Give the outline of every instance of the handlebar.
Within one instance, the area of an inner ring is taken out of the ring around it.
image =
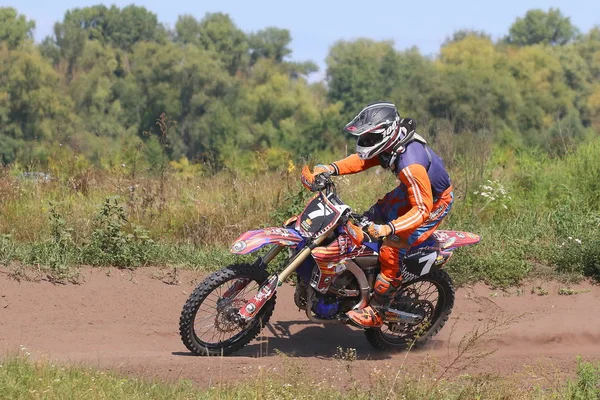
[[[314,192],[324,192],[325,196],[329,198],[332,193],[335,197],[337,194],[337,190],[335,182],[332,179],[332,175],[326,171],[314,176],[314,179],[309,186],[305,184],[305,186]],[[372,222],[364,215],[352,212],[349,208],[342,217],[342,221],[345,223],[350,223],[361,230],[369,242],[373,241],[368,233],[367,228]]]
[[[363,229],[371,224],[371,221],[365,216],[361,214],[355,213],[350,213],[348,216],[351,221],[356,225]]]
[[[321,191],[325,189],[327,195],[332,194],[337,194],[337,190],[335,184],[331,178],[331,174],[326,172],[321,173],[315,176],[315,183],[314,183],[316,191]]]
[[[320,174],[315,177],[315,183],[314,183],[316,191],[321,191],[325,190],[325,194],[328,195],[333,193],[335,196],[337,193],[337,189],[335,183],[331,178],[331,174],[325,172]],[[368,226],[371,222],[366,216],[357,213],[351,212],[347,216],[353,223],[363,229]]]

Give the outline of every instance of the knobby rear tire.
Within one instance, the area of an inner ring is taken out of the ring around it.
[[[430,282],[434,284],[438,290],[439,296],[430,327],[421,335],[416,337],[412,336],[407,336],[404,341],[400,338],[395,342],[390,342],[384,335],[381,328],[371,328],[365,330],[365,334],[368,341],[372,346],[380,350],[391,351],[403,350],[409,348],[418,348],[422,346],[440,331],[448,320],[453,308],[455,299],[455,290],[451,278],[444,270],[438,269],[423,277],[407,283],[405,287],[420,282]]]
[[[276,294],[267,302],[247,328],[235,337],[216,344],[205,343],[197,337],[194,327],[194,321],[197,313],[202,303],[215,289],[229,281],[241,278],[249,278],[261,285],[268,279],[269,275],[263,268],[249,264],[235,264],[226,267],[210,275],[196,287],[184,305],[180,318],[179,328],[181,338],[184,344],[194,355],[203,356],[216,356],[229,355],[242,348],[257,336],[261,329],[268,321],[272,315],[275,305]]]

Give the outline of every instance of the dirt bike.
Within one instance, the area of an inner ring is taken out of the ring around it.
[[[327,174],[317,176],[316,186],[317,192],[300,215],[291,218],[282,226],[249,231],[240,236],[232,245],[230,251],[239,255],[252,253],[268,245],[273,246],[252,264],[246,263],[230,265],[210,275],[196,287],[183,307],[179,323],[181,340],[194,355],[228,355],[240,349],[254,339],[273,314],[278,287],[295,272],[296,280],[294,299],[296,305],[305,311],[308,319],[316,323],[348,323],[347,312],[353,309],[362,309],[368,305],[374,281],[380,269],[377,253],[381,242],[371,239],[365,231],[368,221],[356,213],[337,196],[335,184]],[[480,242],[480,236],[468,232],[437,230],[423,243],[409,250],[404,260],[402,285],[385,310],[385,322],[382,327],[364,329],[368,342],[377,349],[392,350],[421,345],[438,333],[450,316],[455,300],[455,293],[452,279],[442,268],[450,258],[454,249]],[[345,244],[339,254],[334,254],[326,265],[319,266],[311,255],[312,250],[319,246],[326,246],[334,241]],[[288,256],[280,272],[269,276],[267,266],[281,251],[288,248]]]

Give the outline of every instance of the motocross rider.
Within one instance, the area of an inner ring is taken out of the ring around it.
[[[382,327],[384,320],[384,308],[397,292],[403,277],[410,273],[401,267],[407,250],[427,240],[453,206],[453,195],[451,181],[441,158],[429,148],[426,141],[414,131],[415,122],[409,118],[401,118],[395,105],[389,102],[378,102],[365,106],[343,130],[357,137],[356,153],[328,165],[316,165],[311,173],[303,174],[302,179],[305,186],[310,187],[318,174],[344,175],[357,173],[376,166],[388,169],[399,178],[400,184],[371,207],[364,215],[370,220],[367,230],[372,239],[382,240],[379,255],[381,270],[376,279],[369,306],[360,310],[354,310],[346,313],[352,323],[364,328]],[[328,246],[314,249],[313,255],[318,263],[334,252],[348,252],[346,248],[335,242]]]

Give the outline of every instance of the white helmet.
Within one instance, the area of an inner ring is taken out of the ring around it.
[[[361,159],[370,159],[387,150],[394,148],[400,143],[406,143],[414,133],[414,129],[408,132],[406,128],[400,126],[400,117],[396,107],[393,103],[387,102],[379,102],[370,104],[361,110],[357,116],[349,123],[344,127],[344,131],[356,136],[358,136],[356,151]]]

